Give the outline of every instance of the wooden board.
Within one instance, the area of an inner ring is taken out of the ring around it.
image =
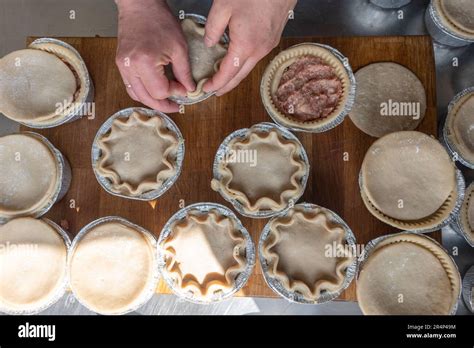
[[[259,91],[261,76],[268,63],[280,50],[301,42],[317,42],[333,46],[348,57],[354,71],[370,63],[382,61],[398,62],[413,71],[421,80],[427,91],[427,114],[419,130],[436,136],[435,68],[432,45],[429,37],[403,37],[284,38],[279,46],[261,62],[236,90],[220,98],[212,98],[197,105],[186,107],[186,113],[171,115],[182,132],[186,142],[186,152],[182,174],[175,185],[158,200],[154,208],[148,203],[122,199],[106,193],[98,184],[91,168],[91,144],[98,129],[107,118],[119,110],[132,106],[139,105],[129,98],[114,62],[116,47],[116,38],[59,38],[75,46],[85,60],[95,85],[96,118],[91,120],[86,118],[52,129],[39,131],[54,143],[70,161],[73,171],[71,188],[63,200],[55,205],[46,216],[67,227],[73,236],[85,225],[95,219],[110,215],[121,216],[148,229],[158,236],[165,223],[180,207],[180,203],[190,204],[203,201],[216,202],[230,206],[219,194],[211,190],[212,164],[216,150],[225,137],[233,131],[264,121],[271,121],[262,104]],[[308,154],[311,165],[311,172],[306,191],[301,201],[312,202],[328,208],[339,214],[352,227],[358,243],[364,244],[377,236],[397,231],[373,217],[366,209],[361,199],[357,180],[361,164],[366,151],[375,139],[364,134],[347,118],[344,123],[333,130],[322,134],[298,134]],[[258,264],[251,278],[239,295],[248,296],[277,297],[266,285]],[[240,217],[256,242],[266,221]],[[356,300],[354,282],[339,298],[345,300]],[[163,283],[159,285],[158,292],[170,292]],[[70,206],[71,199],[75,201],[75,208]],[[345,153],[349,156],[349,161],[344,160]]]

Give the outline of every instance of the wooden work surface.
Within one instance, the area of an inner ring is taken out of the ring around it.
[[[129,98],[114,62],[116,47],[116,38],[59,38],[74,46],[84,58],[95,86],[96,117],[92,120],[86,118],[48,130],[37,130],[51,141],[68,159],[71,165],[73,177],[71,187],[65,198],[54,206],[46,216],[66,227],[73,236],[86,224],[100,217],[114,215],[123,217],[146,228],[158,236],[165,223],[179,208],[180,199],[187,205],[206,201],[220,203],[231,207],[219,194],[211,190],[212,164],[218,146],[230,132],[264,121],[271,121],[262,104],[259,91],[261,76],[268,63],[280,50],[301,42],[317,42],[333,46],[348,57],[354,71],[372,62],[389,61],[400,63],[414,72],[421,80],[427,91],[427,115],[418,129],[428,134],[437,135],[435,66],[430,37],[414,36],[409,37],[352,37],[330,38],[284,38],[279,47],[258,64],[251,74],[234,91],[220,98],[213,97],[199,104],[186,107],[186,113],[171,115],[186,140],[186,150],[182,174],[175,185],[159,199],[154,207],[149,203],[122,199],[106,193],[97,182],[91,167],[91,144],[98,129],[105,120],[119,110],[140,105]],[[358,175],[364,155],[375,139],[359,131],[347,117],[343,124],[328,132],[321,134],[297,134],[305,148],[310,159],[311,171],[305,193],[300,201],[310,202],[329,208],[341,216],[352,229],[359,244],[365,244],[375,237],[397,231],[372,216],[365,207],[359,194]],[[238,295],[245,296],[276,297],[272,290],[267,287],[258,264],[248,283]],[[261,220],[240,217],[256,242],[267,219]],[[356,300],[354,283],[340,296],[341,300]],[[158,288],[158,292],[170,292],[163,283]],[[75,200],[75,208],[70,208],[70,200]],[[344,162],[344,153],[348,154],[349,160]]]

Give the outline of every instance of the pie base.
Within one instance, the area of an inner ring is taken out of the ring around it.
[[[266,69],[262,78],[261,89],[261,94],[263,103],[271,115],[285,127],[293,128],[300,128],[310,131],[319,129],[332,123],[339,117],[346,107],[346,102],[350,94],[351,82],[346,69],[340,59],[335,56],[326,48],[313,44],[300,44],[289,48],[279,53],[270,63]],[[334,69],[336,74],[342,83],[343,91],[342,95],[337,106],[331,114],[324,118],[308,121],[301,121],[282,113],[274,103],[273,98],[278,88],[282,75],[287,68],[300,58],[305,56],[314,56],[320,58]]]
[[[474,246],[474,203],[473,199],[474,195],[473,196],[474,190],[474,184],[472,184],[466,189],[463,203],[459,215],[459,220],[462,229],[463,235],[468,241],[471,246]]]
[[[454,19],[449,13],[444,2],[445,0],[434,0],[433,3],[434,6],[437,10],[438,15],[439,14],[440,18],[445,26],[454,33],[465,39],[470,40],[474,40],[474,21],[473,23],[473,27],[468,27],[464,25],[460,22]],[[471,12],[474,12],[472,9]],[[453,0],[446,0],[451,1]]]

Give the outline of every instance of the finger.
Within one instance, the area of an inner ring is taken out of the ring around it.
[[[245,63],[241,70],[238,73],[233,79],[222,88],[220,89],[216,92],[216,96],[222,96],[222,95],[227,93],[232,90],[239,85],[242,81],[252,70],[258,62],[258,60],[257,59],[249,58]]]
[[[131,76],[129,76],[129,70],[122,67],[122,64],[117,64],[118,68],[127,92],[131,99],[136,100],[134,101],[139,101],[139,99],[135,92],[134,93],[133,87],[130,83],[129,81],[131,80]]]
[[[232,80],[239,72],[245,63],[247,58],[243,54],[239,54],[234,48],[231,43],[227,54],[222,61],[219,68],[218,72],[209,80],[204,84],[203,89],[206,92],[210,92],[217,91],[222,88]]]
[[[178,82],[174,81],[169,81],[165,74],[165,70],[163,65],[154,66],[150,64],[142,64],[137,68],[137,73],[140,79],[148,93],[152,98],[158,100],[162,100],[167,98],[172,95],[186,95],[186,90],[183,85]]]
[[[172,58],[172,67],[173,73],[175,77],[184,87],[188,91],[194,91],[196,88],[196,86],[192,76],[190,64],[189,57],[187,50],[183,50],[176,53]]]
[[[207,47],[211,47],[217,44],[221,39],[229,23],[230,17],[230,12],[220,10],[219,5],[213,4],[209,13],[208,16],[205,27],[205,43]]]
[[[177,104],[173,103],[166,99],[162,100],[157,100],[152,97],[148,92],[140,78],[134,76],[130,82],[133,87],[134,92],[142,103],[156,110],[169,113],[176,112],[180,110]]]

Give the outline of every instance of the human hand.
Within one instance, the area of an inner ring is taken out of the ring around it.
[[[187,44],[179,22],[173,15],[164,0],[116,0],[119,14],[118,44],[116,62],[129,96],[133,99],[161,112],[177,112],[180,107],[166,99],[172,95],[186,95],[186,91],[192,91],[196,88],[192,78],[188,54]],[[173,73],[177,81],[169,81],[165,74],[165,66],[172,63]]]
[[[227,27],[229,27],[230,45],[227,53],[220,65],[219,71],[202,87],[207,92],[215,91],[218,96],[225,94],[237,86],[250,72],[258,62],[277,46],[284,28],[287,22],[290,10],[294,9],[298,0],[214,0],[212,7],[207,19],[206,28],[206,44],[210,47],[214,45],[219,41]]]

